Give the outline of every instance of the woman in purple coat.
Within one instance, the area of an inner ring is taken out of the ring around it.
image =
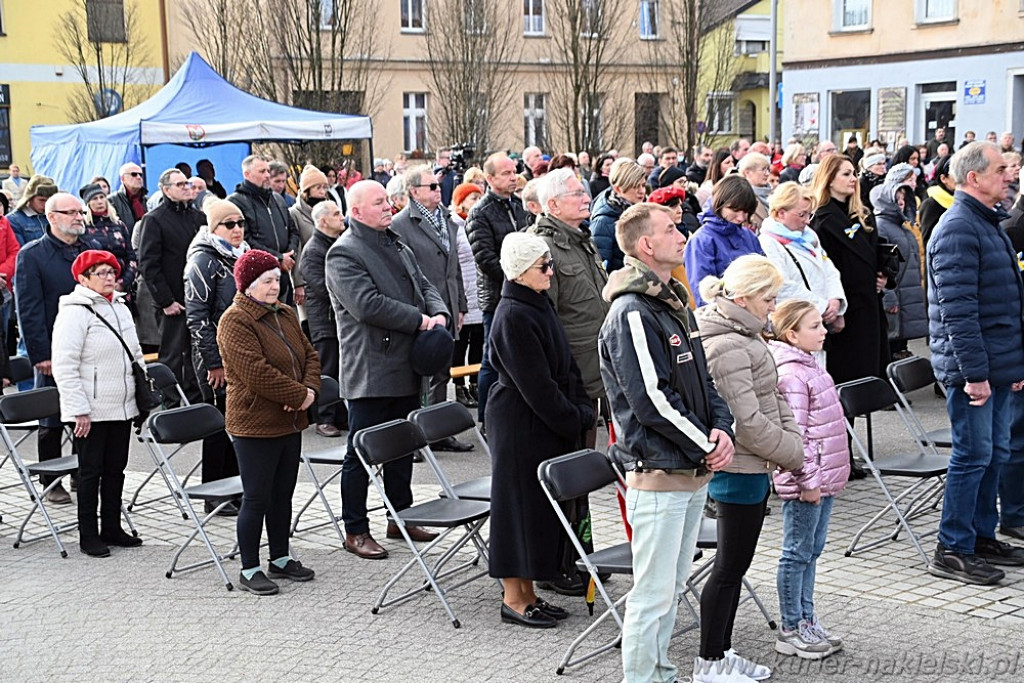
[[[775,471],[774,478],[776,491],[783,500],[783,545],[777,576],[777,585],[782,623],[776,643],[776,652],[805,659],[820,659],[842,649],[842,640],[827,631],[815,615],[813,595],[817,559],[823,550],[834,496],[844,490],[849,472],[849,459],[843,412],[833,379],[814,359],[814,354],[821,350],[826,334],[821,315],[814,303],[799,299],[791,299],[779,305],[771,317],[777,341],[771,342],[771,350],[777,366],[779,390],[792,410],[803,437],[804,462],[800,468],[790,471]]]

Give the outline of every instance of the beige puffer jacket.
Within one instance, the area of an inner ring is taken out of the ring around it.
[[[718,297],[714,302],[702,307],[696,313],[707,358],[708,367],[720,395],[728,404],[734,416],[735,456],[726,471],[737,473],[761,473],[779,468],[790,471],[803,464],[802,438],[792,412],[777,388],[778,377],[776,367],[768,346],[761,336],[762,322],[746,309],[723,297]]]

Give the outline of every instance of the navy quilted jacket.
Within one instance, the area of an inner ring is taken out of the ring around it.
[[[991,209],[964,192],[956,191],[953,206],[943,214],[930,239],[927,252],[930,350],[933,368],[937,379],[948,386],[988,380],[993,387],[1005,386],[1024,379],[1024,287],[1017,259],[1009,239],[998,223],[1007,216],[1004,211]]]

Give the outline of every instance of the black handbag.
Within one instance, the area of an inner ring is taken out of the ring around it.
[[[131,362],[131,368],[135,385],[135,400],[140,413],[140,419],[145,419],[151,411],[162,405],[163,400],[162,395],[144,369],[135,359],[131,351],[119,333],[106,319],[101,316],[90,306],[86,306],[103,324],[107,326],[119,341]]]

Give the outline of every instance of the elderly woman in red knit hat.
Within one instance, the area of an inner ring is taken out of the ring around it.
[[[141,545],[141,539],[125,533],[120,524],[122,491],[129,450],[131,423],[139,414],[135,399],[135,385],[131,365],[132,360],[145,364],[132,315],[124,301],[124,294],[115,290],[122,271],[117,258],[108,251],[86,250],[74,260],[71,271],[78,283],[72,292],[61,297],[53,331],[52,354],[52,373],[59,391],[62,421],[74,424],[74,436],[79,460],[78,497],[78,521],[81,552],[91,556],[104,558],[110,555],[109,546],[132,547]],[[97,506],[101,511],[98,525]]]
[[[306,410],[313,404],[320,387],[321,367],[317,353],[302,331],[294,310],[279,301],[281,272],[277,258],[262,250],[250,250],[238,258],[233,271],[237,292],[231,305],[221,316],[216,337],[227,380],[226,429],[233,442],[243,487],[243,496],[236,526],[242,568],[239,584],[242,589],[260,595],[275,595],[279,589],[273,578],[304,581],[314,579],[314,572],[289,555],[289,528],[291,521],[291,502],[297,478],[302,431],[309,425]],[[263,524],[267,529],[270,562],[266,573],[261,569],[259,553]]]

